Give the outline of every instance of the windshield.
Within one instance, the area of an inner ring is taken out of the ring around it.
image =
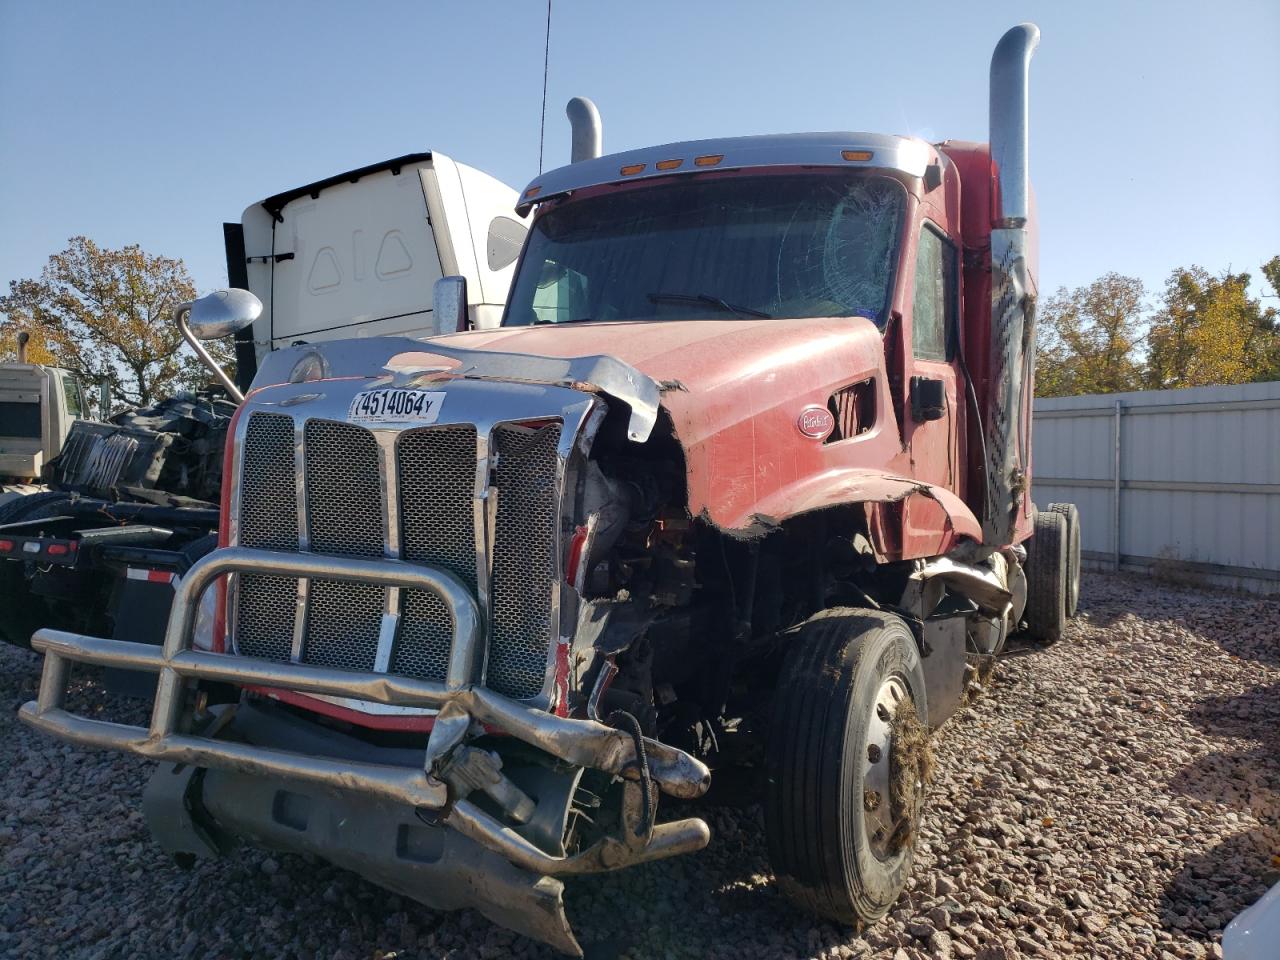
[[[861,316],[881,322],[887,309],[901,219],[903,189],[888,178],[820,172],[799,174],[683,179],[566,203],[540,216],[533,226],[508,305],[504,326],[596,321]]]

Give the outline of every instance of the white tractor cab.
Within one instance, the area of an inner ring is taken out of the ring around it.
[[[454,331],[455,318],[448,319],[448,330],[439,328],[433,314],[433,285],[443,276],[465,277],[466,327],[483,329],[498,326],[516,261],[528,228],[515,211],[519,193],[492,177],[435,151],[387,160],[272,196],[245,209],[241,224],[224,224],[230,286],[248,289],[264,304],[253,325],[237,333],[237,383],[245,390],[262,358],[277,348],[328,340],[400,334],[421,336]]]
[[[300,343],[391,335],[422,337],[461,329],[497,327],[527,228],[517,213],[518,191],[436,151],[380,162],[277,194],[246,208],[241,222],[223,224],[230,287],[174,307],[173,318],[196,353],[221,383],[229,401],[212,390],[166,398],[152,407],[120,414],[107,423],[79,423],[71,432],[66,414],[43,446],[27,437],[15,450],[36,463],[21,476],[46,475],[48,487],[18,486],[0,507],[0,608],[24,613],[0,619],[0,640],[25,646],[37,627],[85,630],[159,643],[175,582],[216,541],[225,434],[260,361],[274,350]],[[0,480],[7,474],[10,423],[31,433],[32,413],[0,403]],[[227,376],[200,341],[235,334],[236,376]],[[46,391],[59,390],[50,410],[83,410],[72,380],[50,376]],[[35,399],[40,390],[30,385],[19,399],[0,391],[1,401]]]
[[[18,362],[0,364],[0,485],[0,503],[14,496],[29,492],[40,482],[45,465],[58,454],[75,420],[87,417],[87,411],[81,386],[72,373],[59,368],[26,362],[27,333],[18,335]]]

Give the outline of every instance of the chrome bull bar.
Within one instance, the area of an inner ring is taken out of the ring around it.
[[[439,763],[477,724],[507,734],[568,763],[597,769],[635,782],[640,776],[635,743],[629,734],[593,721],[565,718],[527,706],[476,684],[484,656],[477,604],[463,583],[446,570],[388,559],[370,560],[237,548],[218,549],[193,565],[176,589],[162,647],[45,629],[34,634],[31,645],[45,656],[38,698],[20,707],[21,721],[55,737],[86,746],[125,750],[155,760],[289,779],[325,788],[373,796],[438,814],[438,820],[528,871],[551,875],[597,872],[702,849],[710,839],[707,825],[698,818],[655,826],[643,846],[609,837],[572,856],[552,856],[464,798],[450,798],[450,785],[435,775]],[[429,591],[443,599],[453,617],[454,635],[444,683],[192,650],[191,640],[200,597],[221,576],[236,573],[334,580]],[[422,769],[335,759],[186,734],[179,730],[184,684],[192,678],[345,697],[389,705],[442,710],[427,744]],[[150,728],[86,719],[64,709],[70,663],[77,662],[159,674]],[[699,796],[709,787],[710,773],[703,763],[674,747],[644,739],[651,782],[664,792],[683,799]]]

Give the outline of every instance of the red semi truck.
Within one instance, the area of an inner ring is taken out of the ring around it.
[[[889,910],[905,884],[927,784],[927,735],[958,708],[970,679],[1018,627],[1057,640],[1078,594],[1078,518],[1066,504],[1038,514],[1029,498],[1036,246],[1027,161],[1027,73],[1039,31],[1023,24],[1002,38],[992,59],[990,145],[839,132],[674,143],[601,157],[599,115],[587,100],[572,101],[573,163],[538,177],[520,196],[518,212],[534,214],[499,329],[469,329],[463,278],[436,282],[435,318],[456,318],[459,333],[430,338],[383,337],[292,346],[266,355],[230,433],[219,548],[195,564],[178,587],[163,647],[43,630],[32,641],[46,655],[39,699],[22,707],[22,719],[57,738],[163,760],[143,799],[152,834],[178,857],[215,855],[237,840],[319,855],[438,909],[473,906],[498,923],[579,954],[561,902],[562,876],[610,870],[702,849],[711,833],[702,818],[661,819],[658,797],[700,797],[718,767],[755,764],[763,795],[770,858],[782,892],[809,911],[840,922],[872,922]],[[77,717],[64,699],[72,663],[105,664],[159,675],[149,729]],[[192,317],[190,326],[224,333],[233,317]]]

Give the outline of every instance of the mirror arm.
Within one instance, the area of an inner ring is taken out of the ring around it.
[[[191,303],[184,303],[174,309],[174,319],[184,339],[191,347],[201,361],[215,376],[223,387],[237,404],[243,403],[245,397],[234,382],[191,331],[187,323],[187,316],[191,309]]]

